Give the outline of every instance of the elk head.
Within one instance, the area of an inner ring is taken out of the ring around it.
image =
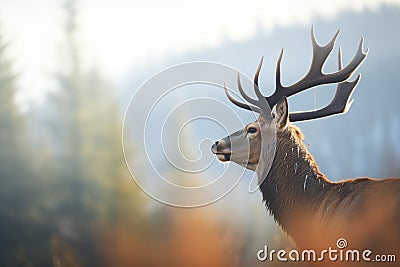
[[[364,39],[361,39],[357,52],[349,64],[343,68],[340,47],[338,55],[338,71],[331,73],[323,73],[322,69],[329,55],[333,49],[335,41],[339,33],[339,29],[330,42],[322,47],[316,42],[313,27],[311,31],[312,47],[312,60],[308,71],[302,79],[289,86],[283,86],[281,82],[280,66],[283,54],[283,49],[278,59],[276,69],[276,87],[274,93],[267,97],[263,96],[258,87],[258,79],[263,61],[262,58],[254,78],[254,89],[257,99],[250,98],[242,88],[239,73],[237,80],[238,88],[241,95],[249,104],[239,102],[232,97],[225,85],[225,92],[230,101],[241,108],[254,111],[260,114],[256,121],[247,125],[244,129],[238,131],[214,143],[211,149],[220,161],[232,161],[244,167],[257,172],[259,180],[266,177],[268,164],[272,164],[276,149],[280,149],[274,145],[280,141],[275,139],[278,132],[286,130],[289,123],[299,121],[310,120],[347,112],[351,105],[350,97],[360,78],[360,74],[353,82],[348,80],[366,57],[368,50],[364,53],[362,47]],[[319,85],[337,83],[336,92],[331,102],[326,106],[318,110],[302,112],[289,113],[288,108],[287,98],[302,91]],[[275,113],[270,111],[275,107]]]

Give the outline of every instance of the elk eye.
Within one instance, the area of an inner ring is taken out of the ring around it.
[[[253,127],[251,127],[246,131],[249,133],[256,133],[257,131],[257,129]]]

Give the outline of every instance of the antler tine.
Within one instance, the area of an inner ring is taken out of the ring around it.
[[[263,58],[262,58],[257,69],[254,79],[254,90],[257,97],[257,99],[254,99],[250,97],[245,93],[241,84],[240,77],[240,73],[238,73],[237,79],[237,83],[239,91],[243,98],[248,102],[257,107],[257,112],[264,116],[269,117],[270,115],[270,109],[268,104],[265,98],[260,91],[258,85],[258,78],[261,68],[263,62]]]
[[[241,83],[240,78],[240,74],[238,71],[237,80],[237,85],[240,93],[244,99],[248,102],[252,104],[257,105],[257,101],[248,96],[244,91],[242,86]]]
[[[227,88],[225,82],[224,85],[225,92],[229,100],[236,105],[240,107],[245,109],[254,111],[259,113],[264,116],[270,116],[269,112],[270,112],[269,106],[265,98],[260,91],[258,87],[258,79],[259,75],[262,65],[263,61],[263,57],[262,57],[257,69],[256,73],[254,77],[254,90],[256,95],[258,99],[257,100],[250,97],[245,93],[241,84],[240,78],[240,74],[238,71],[237,80],[237,84],[239,91],[241,95],[245,100],[251,104],[251,105],[240,102],[233,98],[230,94]]]
[[[316,111],[299,112],[289,113],[289,120],[292,122],[309,120],[316,119],[338,114],[345,114],[349,110],[353,100],[349,101],[350,96],[357,85],[360,79],[361,75],[359,74],[355,80],[351,82],[345,82],[338,84],[336,92],[330,104]]]
[[[256,112],[261,113],[261,111],[258,107],[246,104],[238,101],[231,96],[227,88],[225,82],[224,85],[225,92],[228,98],[231,102],[239,107],[244,109],[256,111]]]
[[[358,84],[361,76],[360,73],[355,80],[351,82],[346,81],[338,84],[335,94],[331,102],[327,106],[316,111],[312,111],[295,113],[289,113],[289,120],[292,122],[308,120],[320,118],[337,114],[344,114],[348,111],[350,107],[354,100],[349,100],[353,91]],[[342,58],[341,47],[339,47],[338,58],[338,69],[339,71],[343,69],[342,62]]]
[[[265,98],[265,97],[260,91],[258,82],[260,71],[262,67],[264,57],[261,57],[261,59],[254,77],[254,91],[258,99],[257,104],[257,106],[259,106],[263,112],[262,114],[265,116],[267,115],[268,116],[270,112],[271,111],[268,103]]]
[[[322,68],[327,59],[329,55],[332,51],[334,47],[334,45],[340,32],[339,28],[333,37],[325,46],[321,46],[317,43],[314,30],[314,28],[312,25],[311,34],[313,48],[312,51],[313,51],[312,60],[310,68],[310,72],[314,71],[321,75],[322,75]],[[319,55],[317,54],[320,53]]]
[[[308,71],[302,79],[296,83],[289,86],[282,86],[281,80],[280,67],[283,54],[283,50],[282,50],[277,62],[276,73],[276,88],[274,93],[270,96],[266,98],[271,108],[284,96],[288,97],[312,87],[323,84],[343,82],[347,80],[356,70],[365,58],[368,52],[368,49],[365,53],[362,51],[363,39],[362,39],[355,55],[349,64],[345,67],[340,69],[336,72],[327,74],[323,73],[322,69],[329,55],[333,49],[335,42],[340,31],[338,30],[330,41],[325,46],[321,46],[317,43],[314,32],[314,27],[311,28],[312,50],[312,58],[310,67]]]
[[[338,55],[338,70],[342,70],[343,69],[342,60],[342,53],[341,46],[339,46]]]
[[[276,72],[275,79],[276,87],[275,91],[273,95],[269,97],[267,97],[268,102],[271,108],[277,103],[271,103],[273,102],[272,99],[277,90],[281,90],[282,89],[279,89],[283,87],[281,83],[281,63],[284,51],[284,49],[282,48],[279,56],[277,61],[276,68]]]
[[[254,77],[254,90],[259,98],[264,98],[264,97],[260,92],[258,89],[259,88],[259,84],[258,83],[260,71],[262,66],[264,57],[262,56],[259,64]]]

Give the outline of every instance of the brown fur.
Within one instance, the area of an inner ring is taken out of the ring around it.
[[[340,238],[345,238],[349,245],[349,249],[369,249],[376,253],[396,254],[397,261],[400,261],[400,179],[390,179],[380,180],[368,178],[359,178],[336,182],[331,182],[319,169],[317,164],[302,141],[304,137],[300,129],[289,124],[283,129],[278,130],[275,157],[271,168],[266,178],[260,186],[263,197],[267,207],[275,219],[294,240],[299,248],[325,249],[331,246],[336,249],[335,241]],[[322,266],[334,265],[343,266],[343,262],[332,263],[326,262]],[[365,263],[357,263],[356,266],[361,266]],[[397,266],[392,263],[388,266]],[[381,262],[378,266],[384,266]]]

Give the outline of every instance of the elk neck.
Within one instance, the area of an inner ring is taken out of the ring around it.
[[[298,217],[294,214],[299,213],[306,215],[305,218],[313,218],[324,198],[324,192],[333,186],[333,183],[328,180],[319,170],[315,161],[303,143],[303,135],[297,127],[289,124],[286,129],[277,133],[277,141],[275,155],[272,166],[267,176],[259,187],[261,191],[266,205],[276,221],[290,234],[290,226],[292,219]]]

